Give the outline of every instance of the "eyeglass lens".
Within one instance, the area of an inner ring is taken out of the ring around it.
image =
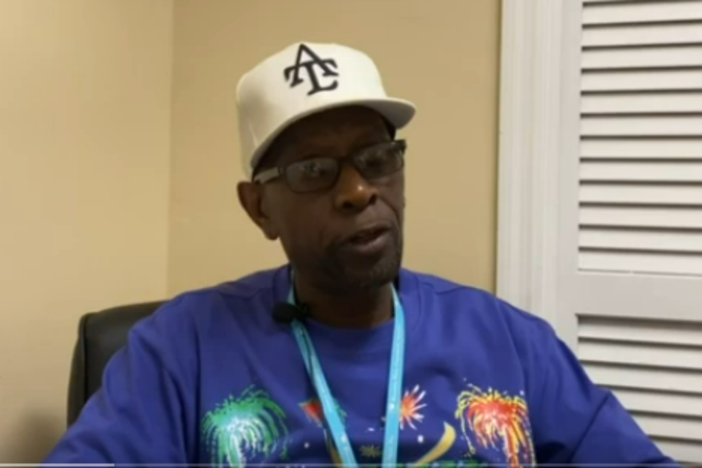
[[[335,183],[341,168],[342,160],[333,158],[315,158],[291,164],[285,169],[285,177],[291,190],[301,192],[309,192],[329,188]],[[355,154],[351,159],[353,165],[362,177],[370,180],[389,175],[401,168],[403,163],[403,147],[395,142],[376,146]]]

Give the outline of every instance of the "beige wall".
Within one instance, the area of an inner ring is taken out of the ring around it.
[[[203,2],[176,0],[175,16],[172,195],[168,285],[171,292],[223,281],[283,262],[281,247],[263,240],[238,206],[234,184],[242,177],[238,156],[234,94],[239,76],[264,57],[296,41],[336,41],[368,51],[380,67],[390,92],[417,102],[418,116],[406,134],[411,146],[409,154],[406,265],[492,290],[494,283],[495,256],[496,162],[499,14],[499,0],[292,0],[210,0]]]
[[[0,263],[0,462],[35,462],[45,455],[64,429],[67,378],[78,318],[84,312],[117,304],[163,297],[166,285],[170,134],[170,98],[172,10],[171,0],[0,0]]]

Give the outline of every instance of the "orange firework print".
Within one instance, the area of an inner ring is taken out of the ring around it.
[[[321,427],[325,424],[326,420],[320,399],[314,398],[299,404],[301,408],[309,419]],[[342,422],[346,419],[346,414],[340,407],[337,401],[336,407]]]
[[[322,426],[324,421],[324,415],[321,403],[318,399],[312,399],[307,401],[300,404],[300,406],[305,413],[308,418],[320,426]]]
[[[486,392],[479,388],[471,385],[469,390],[461,392],[458,397],[458,408],[455,415],[461,422],[461,427],[471,452],[475,451],[466,427],[467,425],[474,436],[478,445],[482,447],[501,450],[506,458],[510,468],[521,468],[523,463],[530,465],[535,462],[533,443],[531,439],[528,409],[524,399],[518,396],[513,396],[490,389]]]
[[[406,390],[401,403],[400,428],[404,429],[405,425],[409,426],[413,429],[417,429],[413,421],[421,422],[425,416],[419,411],[427,405],[421,402],[425,395],[425,391],[420,392],[419,385],[416,385],[411,392]]]

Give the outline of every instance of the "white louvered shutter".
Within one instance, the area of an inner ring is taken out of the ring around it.
[[[568,287],[559,304],[572,319],[578,355],[594,381],[614,391],[648,434],[670,455],[683,462],[702,462],[702,0],[583,0],[582,21],[580,148],[578,214],[563,231],[565,251],[573,268],[566,269],[562,279]]]

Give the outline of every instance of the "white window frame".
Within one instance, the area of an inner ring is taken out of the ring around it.
[[[572,259],[572,265],[559,256],[577,246],[563,246],[563,238],[575,239],[575,232],[567,236],[558,235],[561,229],[577,229],[577,180],[579,143],[580,45],[582,0],[502,0],[502,19],[498,201],[497,278],[497,295],[513,304],[547,320],[570,347],[576,347],[576,319],[558,313],[559,295],[567,295],[566,285],[559,281],[560,268],[576,268],[574,254],[564,256]],[[573,197],[559,198],[564,191]]]

